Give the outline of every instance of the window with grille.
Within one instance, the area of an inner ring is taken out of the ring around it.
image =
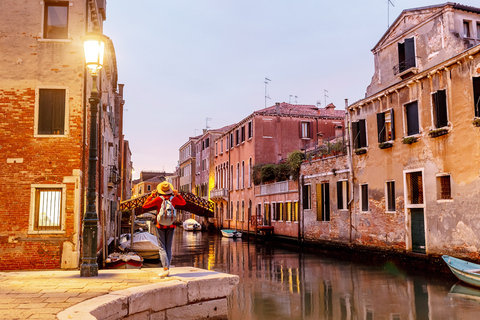
[[[361,202],[361,210],[365,212],[369,210],[369,204],[368,188],[368,184],[365,184],[360,186]]]
[[[392,212],[396,211],[395,200],[396,202],[395,193],[395,181],[387,181],[386,184],[386,199],[387,211]]]
[[[44,33],[43,37],[46,39],[68,39],[68,11],[69,1],[45,1],[44,24]]]
[[[451,190],[451,182],[450,175],[443,175],[437,177],[437,199],[440,200],[448,200],[452,199]]]
[[[408,198],[409,204],[422,204],[424,203],[423,196],[423,189],[422,172],[414,172],[407,174],[408,190]]]
[[[35,188],[35,194],[34,231],[41,231],[62,230],[62,188]]]

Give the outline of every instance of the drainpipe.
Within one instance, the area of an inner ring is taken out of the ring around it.
[[[350,129],[351,120],[350,115],[348,111],[348,99],[345,99],[345,107],[346,113],[345,120],[345,127],[347,131],[348,135],[347,144],[347,155],[349,175],[349,179],[350,191],[348,204],[349,212],[349,221],[350,219],[349,228],[349,243],[352,244],[352,231],[353,225],[352,218],[353,214],[352,212],[353,208],[352,207],[352,203],[354,199],[354,189],[353,185],[354,177],[352,166],[353,166],[352,151],[352,139]]]
[[[302,175],[299,179],[298,187],[299,201],[299,207],[298,209],[300,217],[299,218],[299,223],[298,238],[300,242],[304,242],[304,217],[303,200],[303,196],[302,192],[304,184],[304,175]]]

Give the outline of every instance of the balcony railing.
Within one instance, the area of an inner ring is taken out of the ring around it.
[[[393,67],[393,71],[394,75],[397,75],[402,73],[412,68],[416,67],[416,59],[419,57],[413,57],[408,59]]]
[[[210,199],[222,199],[227,200],[228,198],[228,189],[224,188],[222,189],[212,189],[210,192]]]
[[[298,186],[296,186],[295,182],[291,180],[286,180],[288,181],[284,181],[268,184],[264,184],[257,186],[255,186],[255,195],[266,195],[284,193],[289,192],[294,190],[298,190]]]

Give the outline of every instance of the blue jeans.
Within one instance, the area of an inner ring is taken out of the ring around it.
[[[171,261],[172,257],[172,247],[173,239],[175,228],[170,228],[166,229],[157,229],[158,238],[159,242],[159,254],[162,265],[165,268],[169,268],[170,266]]]

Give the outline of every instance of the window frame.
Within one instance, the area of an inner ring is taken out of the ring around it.
[[[60,42],[71,41],[70,36],[70,1],[52,1],[48,0],[44,2],[42,21],[42,25],[41,36],[38,40],[47,41],[58,41]],[[57,38],[53,38],[47,37],[48,33],[48,7],[65,7],[67,11],[66,13],[67,17],[66,26],[66,37]]]
[[[385,182],[385,206],[386,212],[396,212],[396,205],[395,186],[395,182],[394,180],[390,180]]]
[[[463,38],[471,39],[471,34],[472,36],[470,25],[471,27],[471,21],[469,20],[463,20],[462,26],[464,27],[462,29],[463,33]]]
[[[474,117],[479,118],[480,118],[480,76],[478,77],[472,77],[473,95],[474,113]]]
[[[416,100],[404,104],[404,112],[405,126],[405,130],[404,134],[407,136],[414,136],[418,134],[420,134],[420,121],[418,109],[418,101]],[[416,132],[413,132],[415,128],[414,123],[410,123],[410,120],[413,120],[413,113],[410,113],[414,110],[409,108],[414,105],[416,106],[415,112],[416,110]]]
[[[446,127],[448,126],[448,109],[447,94],[446,89],[443,89],[435,91],[431,95],[433,125],[435,129]]]
[[[369,207],[368,188],[368,184],[360,184],[360,211],[363,212],[367,212],[369,211]]]
[[[302,186],[302,209],[305,210],[311,210],[311,185],[309,184],[307,184]]]
[[[380,113],[377,113],[377,131],[378,143],[393,141],[395,140],[395,133],[394,116],[394,112],[393,108]],[[389,134],[387,132],[387,123],[390,123],[390,139],[387,138],[389,138]],[[388,112],[390,115],[390,121],[386,121],[387,117],[386,116]]]
[[[312,130],[312,123],[309,121],[301,121],[300,124],[300,138],[303,139],[311,139],[313,135]]]
[[[398,43],[398,58],[399,66],[398,70],[400,74],[412,68],[416,68],[416,58],[415,37],[405,38],[403,43]]]
[[[348,210],[348,191],[349,189],[348,184],[348,180],[341,180],[337,181],[337,190],[336,188],[337,196],[337,209],[340,210]]]
[[[70,131],[69,128],[70,127],[69,120],[69,109],[70,111],[69,102],[69,88],[65,86],[37,86],[35,89],[35,99],[34,122],[34,137],[41,138],[49,138],[56,137],[54,138],[68,137]],[[39,125],[40,115],[40,96],[41,90],[65,90],[64,123],[64,130],[63,134],[42,134],[38,133],[40,124]]]
[[[452,191],[451,173],[441,173],[436,175],[437,191],[437,202],[453,202]],[[449,197],[444,199],[443,195],[445,190],[444,187],[444,183],[445,178],[448,178],[448,193]]]
[[[28,234],[65,234],[66,206],[66,184],[32,184],[31,187],[30,213],[29,218],[29,225]],[[61,192],[60,212],[60,216],[59,220],[60,226],[50,229],[40,230],[36,228],[37,206],[37,190],[57,190]]]
[[[316,185],[316,197],[317,215],[316,220],[319,222],[327,222],[331,221],[330,188],[330,184],[328,181],[324,181]]]
[[[354,145],[354,149],[359,149],[368,147],[367,129],[366,120],[364,119],[359,119],[358,121],[352,122],[352,140]]]

